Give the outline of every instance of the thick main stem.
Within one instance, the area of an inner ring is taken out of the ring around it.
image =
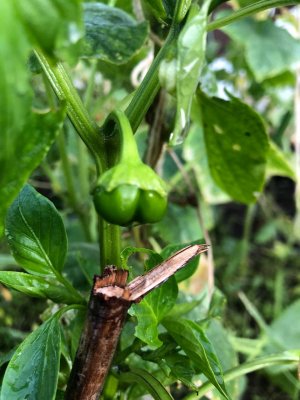
[[[127,108],[125,112],[130,122],[133,132],[135,132],[142,121],[146,113],[153,101],[160,88],[160,85],[158,75],[160,62],[164,59],[168,52],[175,42],[179,34],[180,30],[179,25],[175,25],[171,27],[171,28],[167,38],[163,46],[155,58],[141,84],[136,91],[134,96],[132,100]]]
[[[136,278],[126,286],[128,271],[111,266],[106,268],[103,275],[95,277],[88,308],[88,314],[69,380],[65,400],[97,400],[100,395],[115,352],[121,330],[125,320],[127,312],[131,304],[139,301],[152,290],[164,282],[187,264],[193,258],[203,252],[207,251],[207,245],[194,245],[181,250],[171,257],[144,275]]]
[[[98,400],[117,345],[119,337],[128,309],[132,305],[130,301],[126,299],[126,295],[119,297],[115,293],[117,289],[122,290],[126,283],[128,272],[124,270],[111,268],[106,270],[106,274],[101,277],[96,276],[95,278],[88,308],[88,313],[84,329],[77,352],[68,385],[65,398],[67,400]],[[108,293],[108,284],[112,293]]]

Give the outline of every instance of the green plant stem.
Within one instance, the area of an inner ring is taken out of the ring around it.
[[[211,22],[207,26],[207,30],[210,31],[221,28],[240,19],[253,14],[269,9],[277,7],[295,5],[299,4],[299,1],[281,0],[264,0],[258,2],[254,4],[251,4],[236,11],[225,17],[216,20]]]
[[[78,168],[80,187],[80,191],[83,199],[88,198],[90,188],[89,183],[89,159],[86,147],[82,141],[83,140],[78,140],[78,160],[79,168]],[[97,60],[91,60],[91,73],[88,82],[87,87],[84,98],[84,104],[85,108],[89,111],[91,106],[94,90],[95,82],[95,78],[97,70],[97,64],[98,66]]]
[[[74,177],[72,173],[72,170],[67,152],[66,146],[65,133],[62,129],[58,136],[57,141],[59,151],[62,165],[62,168],[64,173],[65,181],[70,201],[72,207],[76,210],[78,202],[77,199],[77,195],[75,189]]]
[[[242,277],[247,273],[248,261],[248,257],[250,246],[250,238],[252,226],[256,211],[256,205],[254,204],[255,205],[250,205],[247,207],[245,219],[244,224],[242,241],[241,242],[241,246],[240,267],[240,274]]]
[[[53,64],[46,56],[39,51],[35,51],[37,57],[55,93],[60,101],[65,104],[67,113],[78,134],[87,146],[95,159],[98,176],[108,168],[105,148],[104,143],[104,137],[101,135],[99,127],[91,120],[87,111],[62,64],[58,63]],[[100,258],[101,271],[107,265],[120,265],[119,261],[120,247],[120,230],[118,226],[112,225],[99,218],[99,234]]]
[[[89,222],[87,216],[84,212],[79,201],[75,188],[75,183],[74,178],[67,151],[67,147],[63,130],[61,129],[58,136],[57,141],[58,146],[59,150],[65,179],[68,193],[69,197],[69,201],[71,205],[74,210],[78,215],[84,231],[87,240],[91,241],[91,237],[89,227]],[[43,78],[46,92],[49,103],[53,112],[56,108],[54,94],[52,90],[49,82],[45,74],[43,74]],[[50,169],[48,168],[48,174]]]
[[[159,65],[175,42],[179,34],[180,30],[180,26],[176,24],[170,28],[170,30],[166,40],[163,46],[158,53],[150,67],[145,77],[136,91],[132,99],[125,112],[128,118],[133,131],[134,133],[142,121],[146,113],[153,101],[160,88],[159,78],[158,77]]]
[[[84,311],[85,309],[86,311],[86,307],[85,305],[73,304],[71,305],[65,306],[60,309],[60,310],[56,312],[57,317],[60,318],[62,317],[64,313],[68,312],[69,310],[73,310],[75,309]]]
[[[117,225],[110,224],[103,219],[104,218],[98,217],[99,236],[100,258],[100,268],[102,273],[107,265],[114,265],[118,267],[121,265],[120,257],[121,249],[121,242],[120,227]]]
[[[299,354],[293,354],[290,352],[285,352],[285,353],[263,357],[252,361],[247,362],[243,364],[233,368],[224,373],[224,379],[225,383],[255,371],[258,370],[276,365],[289,365],[294,364],[296,365],[299,361]],[[210,382],[206,382],[205,384],[201,386],[197,392],[192,394],[185,397],[184,400],[200,400],[213,386]]]
[[[53,89],[59,100],[65,105],[67,114],[79,135],[89,149],[95,160],[98,172],[101,173],[106,168],[106,160],[104,148],[104,139],[100,134],[99,127],[91,119],[78,94],[72,83],[70,78],[64,67],[60,62],[54,63],[50,60],[40,51],[34,51]]]

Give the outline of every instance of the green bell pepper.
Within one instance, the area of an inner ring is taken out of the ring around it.
[[[94,203],[97,213],[103,217],[107,222],[118,225],[125,226],[129,225],[135,222],[141,224],[158,222],[164,216],[167,205],[167,196],[164,182],[152,169],[141,161],[129,121],[123,112],[119,111],[114,111],[108,118],[106,122],[111,124],[111,119],[117,124],[119,133],[121,134],[121,150],[120,157],[117,164],[104,173],[98,180],[93,196]]]

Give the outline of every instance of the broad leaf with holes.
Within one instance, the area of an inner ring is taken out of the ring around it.
[[[206,147],[211,174],[218,186],[230,195],[232,199],[248,204],[256,200],[263,186],[265,179],[265,173],[267,157],[269,149],[269,144],[263,121],[260,117],[252,108],[233,97],[228,101],[216,97],[210,98],[204,94],[199,92],[197,98],[198,122],[203,124]]]
[[[67,249],[67,239],[65,230],[62,219],[52,203],[47,199],[41,195],[30,185],[26,185],[21,192],[10,208],[7,215],[6,222],[6,235],[16,261],[28,272],[39,275],[51,275],[61,271],[63,267]]]
[[[82,48],[82,55],[85,57],[98,59],[116,64],[122,64],[128,61],[142,46],[148,34],[148,24],[144,22],[139,23],[133,19],[133,17],[120,9],[99,3],[84,3],[84,19],[86,34]]]
[[[1,391],[0,400],[44,399],[51,400],[55,398],[58,379],[60,356],[60,345],[61,339],[60,328],[58,318],[55,316],[44,323],[26,338],[16,350],[7,367],[3,380]]]

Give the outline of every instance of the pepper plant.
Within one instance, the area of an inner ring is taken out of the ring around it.
[[[224,295],[213,286],[213,259],[211,241],[208,233],[209,215],[202,212],[207,198],[218,204],[232,200],[249,205],[256,202],[262,192],[268,171],[295,179],[293,169],[276,143],[269,138],[263,118],[237,93],[228,89],[222,98],[216,92],[217,80],[212,68],[210,35],[219,28],[232,39],[242,43],[248,68],[258,82],[274,77],[300,61],[300,43],[268,17],[260,21],[254,16],[276,7],[295,6],[299,1],[275,0],[245,1],[205,0],[110,1],[106,2],[33,0],[29,2],[13,1],[0,3],[0,88],[1,141],[0,160],[0,226],[4,248],[8,245],[15,260],[8,258],[10,269],[0,271],[0,282],[7,287],[36,298],[47,299],[47,306],[42,315],[42,324],[1,358],[3,372],[0,400],[47,399],[137,399],[149,394],[155,399],[198,399],[211,398],[240,399],[243,392],[243,376],[252,371],[276,365],[296,367],[300,349],[287,350],[279,347],[271,353],[263,352],[239,365],[236,351],[220,321],[224,307]],[[258,64],[257,57],[270,57],[268,51],[257,56],[253,44],[269,32],[289,44],[284,48],[274,48],[278,53],[275,65]],[[198,267],[200,254],[209,267],[206,287],[196,296],[177,290],[191,280]],[[197,199],[196,209],[187,207],[183,224],[173,197],[174,189],[183,178],[183,190],[192,190]],[[147,52],[154,57],[134,90],[124,77],[135,66],[134,72],[148,59]],[[45,177],[56,205],[34,188],[40,176]],[[172,222],[178,241],[169,240],[163,230]],[[200,224],[192,235],[181,234],[199,218]],[[59,162],[64,176],[58,168],[50,168]],[[81,235],[81,244],[72,240]],[[106,92],[105,85],[116,85]],[[100,78],[102,93],[96,86]],[[226,349],[232,356],[226,358]]]

